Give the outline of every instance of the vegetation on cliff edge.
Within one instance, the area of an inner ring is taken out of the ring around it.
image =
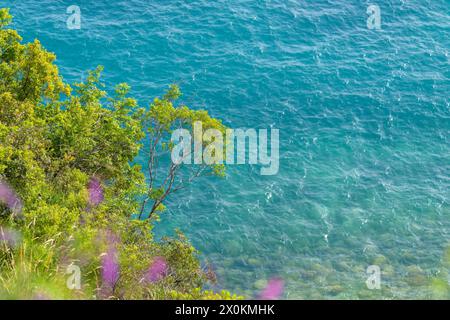
[[[169,138],[171,130],[181,127],[191,129],[193,121],[203,121],[204,129],[213,128],[224,130],[224,126],[206,112],[175,105],[181,91],[173,85],[163,97],[154,99],[149,108],[140,108],[136,100],[128,96],[130,88],[125,84],[119,84],[112,95],[108,95],[101,81],[101,68],[92,71],[84,82],[71,86],[63,81],[54,62],[55,55],[45,50],[37,39],[31,43],[23,43],[19,34],[10,27],[11,17],[7,9],[0,9],[0,182],[4,197],[12,192],[17,195],[17,202],[0,201],[0,298],[99,299],[228,299],[237,297],[227,292],[216,293],[203,290],[204,285],[214,277],[202,268],[198,259],[198,253],[180,232],[177,237],[155,241],[152,234],[153,223],[164,210],[164,205],[175,188],[202,175],[223,175],[223,167],[213,165],[197,168],[175,167],[164,158],[171,147]],[[80,267],[81,275],[81,288],[70,287],[66,272],[70,266]],[[133,161],[141,151],[146,156],[147,164],[143,167]]]

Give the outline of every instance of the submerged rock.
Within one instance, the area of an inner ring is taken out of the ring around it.
[[[378,255],[372,260],[372,264],[375,265],[382,267],[388,263],[388,259],[383,255]]]
[[[412,266],[407,267],[407,274],[405,280],[408,285],[417,287],[421,286],[425,286],[429,284],[428,278],[427,277],[424,272],[419,266],[414,265]]]
[[[238,240],[228,240],[224,245],[224,250],[227,255],[231,256],[235,256],[239,255],[242,251],[242,247]]]
[[[249,258],[247,261],[248,264],[253,266],[257,266],[261,265],[261,261],[259,259],[253,258]]]
[[[266,279],[260,279],[256,281],[255,280],[254,285],[255,289],[260,290],[264,289],[267,286],[268,282]]]
[[[336,295],[343,292],[344,290],[344,288],[340,285],[330,285],[332,286],[328,286],[326,289],[327,292],[333,295]]]

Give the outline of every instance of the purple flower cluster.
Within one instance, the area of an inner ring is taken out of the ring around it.
[[[118,255],[115,246],[111,246],[103,257],[102,260],[102,277],[103,285],[110,289],[114,289],[119,277],[120,272],[120,268],[118,262]]]
[[[104,195],[103,188],[100,181],[96,178],[94,177],[92,178],[91,178],[88,185],[89,197],[89,204],[92,206],[96,206],[100,204],[104,199]]]
[[[17,194],[15,192],[7,183],[0,180],[0,202],[4,203],[15,215],[20,215],[22,212],[23,205],[21,200]]]
[[[120,240],[118,236],[110,230],[108,230],[103,235],[107,245],[107,252],[103,255],[101,263],[102,292],[102,293],[106,298],[114,294],[115,288],[120,276],[120,268],[118,258],[118,254],[117,245],[119,244]]]
[[[259,299],[264,300],[276,300],[280,298],[283,292],[284,285],[284,281],[282,279],[278,278],[274,278],[269,281],[266,287],[262,291],[260,295]]]
[[[156,257],[147,271],[146,275],[145,276],[145,280],[152,283],[156,282],[162,279],[167,275],[168,271],[168,265],[166,261],[163,257]]]

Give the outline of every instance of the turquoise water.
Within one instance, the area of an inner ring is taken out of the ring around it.
[[[450,232],[450,79],[450,2],[442,0],[376,0],[256,1],[242,0],[228,1],[116,0],[78,1],[32,0],[0,1],[0,6],[11,7],[16,27],[28,42],[37,37],[50,50],[57,54],[61,72],[68,82],[83,80],[88,70],[100,64],[105,66],[105,81],[109,86],[126,80],[142,106],[146,105],[172,82],[178,83],[184,92],[183,101],[193,108],[205,108],[231,127],[280,128],[280,172],[274,176],[260,176],[258,168],[249,166],[230,166],[226,180],[206,179],[176,194],[155,230],[161,235],[180,227],[202,253],[202,259],[212,264],[218,275],[217,287],[252,296],[271,276],[285,279],[285,298],[409,298],[429,296],[428,281],[440,270],[443,251],[448,245]],[[365,284],[367,267],[372,264],[380,265],[382,272],[382,290],[368,290]],[[381,7],[382,30],[369,30],[366,25],[368,5],[373,3]],[[81,7],[82,25],[80,30],[68,30],[66,8],[74,3]]]

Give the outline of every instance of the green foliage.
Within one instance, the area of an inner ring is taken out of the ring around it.
[[[46,51],[37,40],[24,44],[16,31],[8,28],[11,18],[7,9],[0,9],[0,181],[7,181],[21,197],[24,205],[22,215],[16,218],[9,209],[0,204],[0,226],[20,232],[21,240],[15,247],[0,241],[0,298],[23,299],[46,297],[68,299],[104,298],[137,299],[223,299],[238,298],[226,292],[218,294],[200,289],[208,280],[197,259],[198,253],[180,233],[177,238],[167,238],[157,243],[152,236],[152,220],[132,219],[136,213],[145,213],[147,200],[154,202],[149,214],[165,210],[163,202],[173,189],[179,168],[171,168],[166,184],[150,176],[150,184],[145,178],[140,166],[132,162],[141,150],[143,138],[147,137],[155,144],[150,146],[149,162],[154,170],[158,170],[157,159],[162,156],[156,150],[171,151],[167,136],[178,125],[190,127],[194,121],[204,121],[204,127],[225,130],[223,125],[204,111],[195,111],[184,106],[176,107],[172,104],[182,94],[177,86],[171,86],[162,99],[155,99],[149,111],[139,108],[136,100],[128,96],[130,88],[127,84],[118,84],[112,96],[108,95],[101,81],[102,67],[90,72],[85,82],[75,84],[73,89],[63,81],[54,62],[55,55]],[[118,240],[116,245],[119,255],[120,277],[113,291],[107,296],[102,295],[101,261],[110,244],[107,239],[112,233]],[[164,257],[170,269],[169,275],[154,283],[143,283],[141,278],[156,257]],[[72,264],[80,266],[82,274],[82,289],[70,291],[66,285],[66,267]],[[89,200],[88,184],[93,177],[101,181],[103,201],[93,205]],[[211,173],[219,175],[224,171],[213,165]]]
[[[9,9],[3,8],[1,8],[0,11],[0,27],[3,27],[9,25],[12,20],[12,17],[9,12]]]
[[[183,293],[175,291],[172,291],[169,293],[172,299],[183,300],[238,300],[242,300],[243,298],[242,296],[238,296],[227,291],[223,290],[218,293],[208,290],[204,291],[200,288],[196,288],[188,293]]]
[[[442,265],[437,275],[432,279],[431,284],[432,297],[435,299],[439,299],[446,300],[450,299],[450,272],[449,274],[450,268],[450,248],[448,248],[444,251],[444,255],[442,261]]]
[[[151,105],[148,112],[145,116],[144,127],[146,129],[149,146],[148,160],[146,169],[149,174],[148,186],[149,190],[145,199],[142,205],[139,217],[142,217],[148,203],[153,203],[147,217],[152,218],[154,213],[163,210],[163,204],[169,195],[185,187],[187,183],[191,183],[193,180],[202,176],[224,176],[225,168],[223,164],[200,164],[196,166],[185,167],[182,163],[177,164],[172,162],[165,166],[161,165],[166,157],[168,158],[174,146],[171,140],[171,133],[177,129],[184,129],[188,130],[194,134],[194,124],[201,121],[202,127],[202,134],[209,129],[214,129],[225,135],[226,131],[226,127],[218,120],[212,117],[205,110],[193,110],[184,105],[176,106],[174,105],[176,101],[181,95],[180,89],[175,85],[171,85],[169,89],[162,99],[156,98]],[[203,140],[203,147],[207,146],[207,142]]]

